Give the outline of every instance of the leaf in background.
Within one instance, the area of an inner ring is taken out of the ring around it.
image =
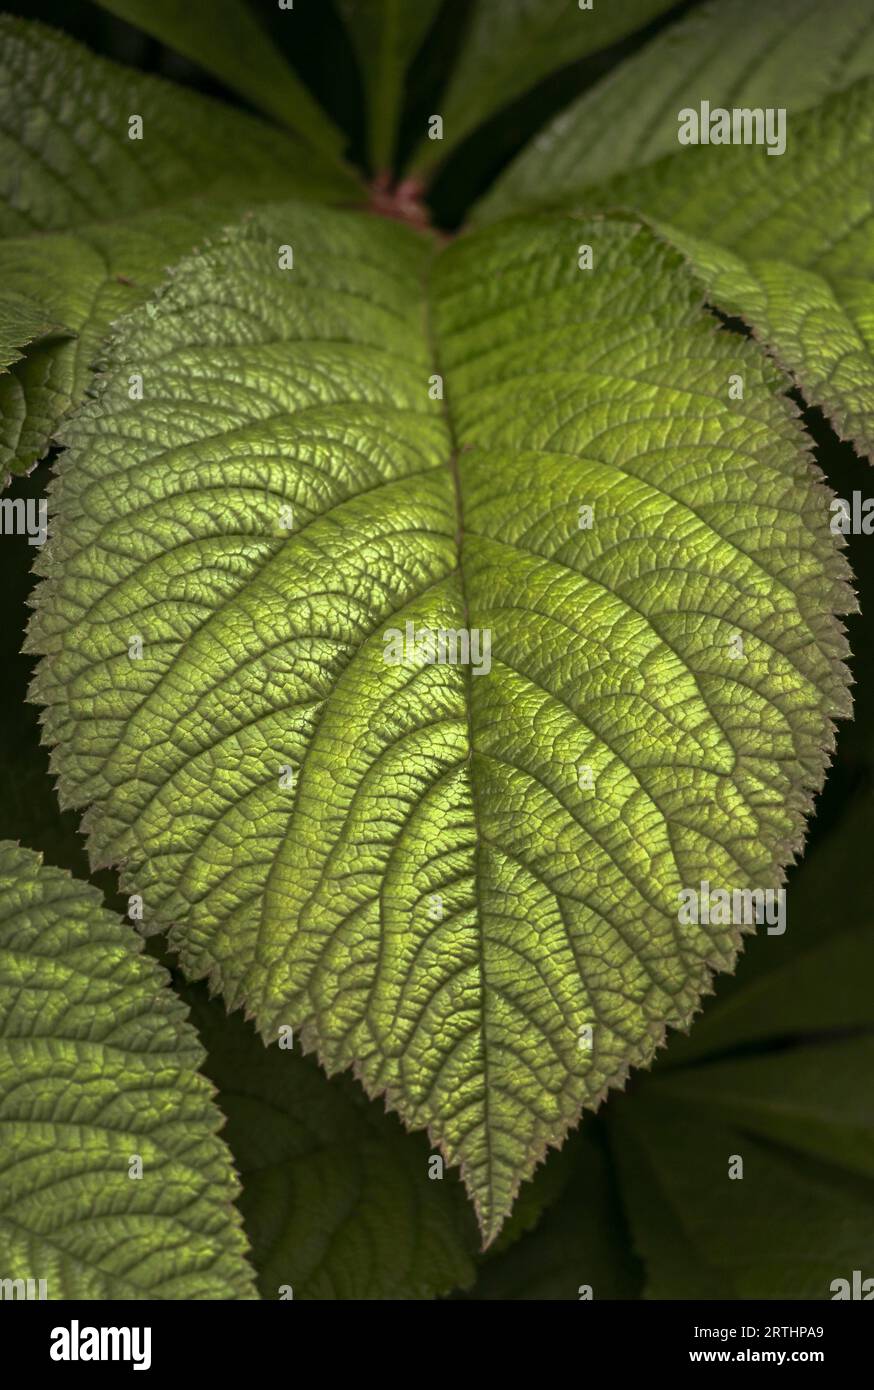
[[[181,5],[178,0],[96,0],[100,5],[190,59],[261,109],[296,131],[310,144],[336,164],[346,137],[324,112],[277,49],[253,13],[248,0],[191,0]],[[286,11],[287,23],[294,24],[293,8]]]
[[[716,986],[716,998],[709,1000],[687,1037],[674,1037],[659,1066],[669,1068],[736,1047],[824,1031],[874,1027],[874,933],[871,929],[871,894],[858,866],[865,863],[874,832],[874,807],[869,789],[864,788],[826,841],[790,877],[786,909],[787,929],[784,936],[758,938],[748,944],[735,975],[721,977]]]
[[[874,79],[864,79],[788,124],[786,153],[770,158],[763,147],[693,148],[599,189],[601,205],[631,207],[649,217],[684,251],[708,286],[712,300],[727,314],[742,317],[795,379],[806,400],[821,407],[839,436],[874,458]]]
[[[735,1124],[731,1118],[675,1100],[653,1079],[632,1096],[620,1097],[609,1108],[615,1155],[637,1252],[647,1264],[646,1298],[829,1299],[831,1282],[869,1264],[874,1238],[874,1182],[845,1166],[813,1160],[803,1152],[804,1122],[800,1117],[795,1138],[801,1145],[765,1138],[755,1113]],[[729,1161],[734,1154],[743,1158],[743,1178],[729,1178]],[[788,1079],[793,1062],[789,1053],[781,1053],[778,1074]],[[717,1100],[719,1083],[714,1075],[711,1096]],[[834,1082],[830,1064],[826,1065],[827,1086]],[[738,1063],[737,1081],[743,1085],[742,1064]],[[866,1117],[869,1149],[871,1121]]]
[[[874,134],[874,80],[867,78],[788,121],[786,151],[771,157],[764,146],[694,146],[589,190],[559,189],[552,198],[545,183],[541,201],[589,209],[625,210],[645,216],[686,255],[708,288],[711,300],[726,314],[743,318],[794,378],[806,401],[823,408],[837,434],[874,458]]]
[[[458,62],[449,81],[448,90],[436,106],[445,123],[442,141],[424,139],[412,161],[411,173],[428,173],[482,122],[555,70],[617,42],[672,7],[676,0],[623,0],[622,6],[597,2],[591,10],[582,10],[575,0],[474,0],[472,16],[461,44]]]
[[[86,389],[97,350],[113,319],[145,299],[164,277],[168,265],[193,248],[206,235],[258,203],[285,193],[339,199],[356,187],[338,174],[313,170],[312,155],[292,139],[239,112],[100,59],[58,33],[5,16],[0,21],[0,238],[0,281],[6,290],[29,298],[48,317],[79,336],[37,344],[0,379],[0,471],[25,472],[45,452],[61,418]],[[130,115],[143,117],[143,140],[128,139]]]
[[[437,13],[442,0],[417,0],[414,6],[407,0],[340,0],[340,9],[350,31],[356,51],[367,96],[368,112],[368,150],[373,173],[380,173],[392,169],[398,127],[403,100],[405,75]]]
[[[26,296],[3,288],[0,292],[0,371],[6,369],[14,362],[20,359],[28,345],[38,339],[54,335],[64,335],[67,331],[63,326],[51,320],[40,305]]]
[[[675,1101],[696,1106],[701,1113],[736,1124],[738,1128],[869,1178],[874,1178],[874,1094],[870,1082],[874,1066],[874,1026],[869,1022],[869,1033],[846,1038],[826,1034],[806,1045],[796,1045],[762,1055],[717,1062],[707,1062],[653,1078],[651,1085],[663,1106]],[[843,963],[845,979],[857,964],[856,952],[849,950]],[[783,981],[774,981],[773,999],[781,999]]]
[[[332,1072],[346,1066],[461,1165],[487,1241],[496,1236],[523,1179],[579,1119],[693,1013],[714,969],[731,968],[741,936],[738,927],[677,927],[678,889],[701,881],[773,887],[794,849],[832,744],[831,719],[848,711],[839,613],[852,603],[806,443],[779,373],[754,344],[718,327],[679,256],[633,222],[540,217],[461,240],[438,258],[424,240],[388,222],[294,204],[256,217],[182,265],[156,303],[121,322],[98,394],[68,426],[29,649],[44,655],[36,681],[64,805],[86,805],[92,862],[124,864],[124,887],[144,895],[147,927],[169,927],[186,973],[210,977],[233,1007],[245,1003],[268,1038],[289,1023]],[[386,661],[386,636],[420,628],[491,633],[490,666]],[[436,373],[444,376],[446,414],[428,395]],[[596,271],[578,268],[579,244],[593,244]],[[729,400],[729,376],[743,373],[744,400]],[[143,400],[130,400],[129,373],[143,375]],[[281,245],[294,245],[294,270],[279,270]],[[595,508],[595,528],[580,529],[581,505]],[[129,659],[131,636],[143,638],[142,659]]]
[[[798,873],[789,892],[786,935],[752,942],[736,979],[725,983],[686,1039],[676,1039],[654,1073],[608,1107],[607,1116],[616,1141],[614,1151],[637,1249],[647,1262],[649,1297],[829,1298],[831,1279],[848,1276],[869,1256],[874,1228],[874,1109],[870,1081],[874,1060],[874,1006],[870,986],[874,956],[868,895],[859,892],[858,872],[846,874],[870,839],[870,796],[868,792]],[[743,1178],[728,1177],[730,1155],[743,1157]]]
[[[0,542],[0,587],[8,613],[0,630],[0,668],[4,672],[0,690],[0,841],[10,839],[41,852],[48,863],[67,869],[80,878],[89,876],[83,838],[77,833],[80,816],[73,812],[62,813],[59,809],[45,749],[39,746],[38,711],[25,699],[33,664],[21,652],[28,613],[26,600],[34,584],[30,571],[35,551],[25,534],[5,534]],[[10,495],[25,500],[39,501],[44,479],[33,476],[16,480]]]
[[[143,954],[137,934],[103,909],[95,889],[41,863],[39,856],[8,842],[0,843],[0,1118],[5,1138],[0,1168],[0,1232],[4,1278],[46,1280],[51,1299],[201,1299],[254,1297],[239,1218],[231,1205],[238,1188],[227,1149],[216,1133],[222,1121],[207,1082],[197,1073],[204,1055],[162,968]],[[129,1176],[134,1156],[142,1159],[142,1177]]]
[[[486,1300],[550,1299],[579,1300],[581,1285],[590,1286],[594,1300],[638,1298],[642,1280],[640,1263],[631,1248],[609,1158],[600,1135],[599,1121],[587,1118],[579,1134],[573,1137],[559,1154],[550,1157],[547,1170],[566,1156],[573,1167],[573,1174],[559,1198],[543,1216],[535,1229],[511,1248],[485,1260],[480,1275],[467,1298]]]
[[[13,473],[23,472],[45,453],[63,416],[87,391],[111,322],[147,298],[166,275],[169,263],[187,252],[225,223],[237,220],[245,200],[221,199],[183,209],[145,211],[123,221],[85,226],[72,233],[0,240],[0,280],[10,281],[51,305],[53,311],[75,326],[76,335],[36,343],[10,372],[0,375],[0,462],[11,463]]]
[[[264,198],[284,183],[311,197],[341,197],[355,191],[356,181],[318,165],[297,141],[252,117],[157,78],[146,76],[98,57],[60,33],[4,15],[0,19],[0,102],[3,164],[0,234],[18,236],[117,220],[148,209],[186,206],[191,199],[239,197],[242,185]],[[143,117],[142,139],[128,138],[131,115]]]
[[[678,112],[708,99],[712,107],[786,107],[791,137],[795,114],[874,71],[874,14],[868,0],[782,0],[779,5],[763,6],[760,0],[709,0],[660,33],[640,51],[626,59],[554,119],[527,146],[475,208],[472,221],[480,223],[535,206],[558,201],[603,180],[677,152]]]
[[[240,1015],[227,1016],[221,1004],[209,1001],[202,986],[183,991],[207,1053],[204,1071],[218,1089],[217,1102],[228,1121],[224,1134],[242,1179],[241,1209],[263,1298],[278,1298],[281,1285],[292,1285],[295,1299],[366,1299],[429,1298],[465,1286],[473,1280],[477,1229],[460,1183],[450,1173],[439,1179],[428,1177],[431,1151],[424,1135],[406,1135],[399,1121],[366,1097],[350,1075],[326,1079],[314,1058],[301,1056],[296,1038],[293,1048],[266,1047]]]

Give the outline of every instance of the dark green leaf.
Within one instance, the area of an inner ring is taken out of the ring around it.
[[[678,112],[707,100],[711,107],[787,108],[790,136],[796,115],[833,93],[874,72],[874,12],[867,0],[784,0],[765,6],[760,0],[708,0],[662,31],[646,47],[622,62],[556,118],[524,150],[479,204],[473,220],[491,220],[524,208],[566,199],[598,182],[677,152]]]
[[[459,60],[437,110],[443,120],[443,140],[435,141],[425,138],[412,162],[412,173],[426,174],[482,122],[555,70],[616,42],[670,8],[675,0],[623,0],[621,5],[598,0],[585,10],[574,0],[474,0],[470,22],[462,43]]]
[[[369,117],[368,148],[373,172],[378,173],[392,169],[406,71],[422,42],[440,6],[440,0],[417,0],[411,5],[408,0],[340,0],[340,8],[349,27],[357,53],[367,97]]]
[[[335,163],[346,138],[315,101],[267,35],[246,0],[141,0],[96,0],[102,6],[145,31],[220,78],[229,87],[246,97],[253,105],[288,125]],[[295,23],[293,7],[283,12],[289,27]]]

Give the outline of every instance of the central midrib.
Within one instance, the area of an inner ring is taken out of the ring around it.
[[[489,1069],[486,1009],[486,975],[484,915],[480,894],[482,846],[484,842],[481,830],[474,761],[475,747],[472,713],[472,668],[468,665],[463,668],[468,750],[467,765],[474,829],[474,884],[480,987],[480,1029],[483,1059],[483,1125],[486,1157],[489,1210],[482,1214],[478,1197],[473,1196],[484,1238],[492,1223],[494,1199],[493,1184],[493,1161],[489,1105]],[[432,277],[439,251],[431,256],[424,287],[424,323],[427,346],[434,372],[439,375],[442,386],[442,408],[450,443],[448,466],[453,491],[456,519],[456,569],[462,604],[462,627],[470,630],[470,612],[462,559],[464,536],[464,516],[459,464],[461,446],[454,427],[432,314],[433,291]],[[492,1235],[484,1240],[484,1249],[491,1243]],[[462,1161],[463,1174],[467,1165]]]

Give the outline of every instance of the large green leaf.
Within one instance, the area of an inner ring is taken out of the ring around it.
[[[678,111],[707,99],[712,107],[786,107],[791,137],[796,114],[833,92],[874,73],[874,12],[867,0],[784,0],[768,7],[759,0],[709,0],[657,35],[647,46],[621,63],[545,127],[509,167],[477,207],[474,219],[481,222],[575,193],[595,183],[677,152]]]
[[[328,156],[337,158],[346,138],[314,100],[305,86],[301,83],[255,17],[247,0],[189,0],[183,5],[177,0],[97,0],[102,6],[149,33],[221,79],[227,86],[248,98],[254,106],[280,119]],[[284,12],[289,25],[294,25],[295,15],[292,7]]]
[[[245,1003],[268,1039],[289,1023],[332,1071],[353,1064],[363,1083],[459,1162],[488,1240],[496,1234],[524,1177],[605,1090],[652,1057],[668,1026],[687,1023],[714,970],[732,966],[741,928],[678,925],[678,889],[702,881],[774,887],[793,852],[832,745],[831,718],[848,713],[843,633],[832,615],[852,602],[804,437],[777,371],[752,343],[718,328],[681,258],[634,222],[535,217],[462,240],[441,255],[405,227],[296,204],[260,214],[183,264],[156,302],[121,321],[97,395],[68,426],[30,649],[44,656],[36,682],[64,805],[84,805],[93,863],[121,863],[125,885],[144,896],[147,926],[168,927],[187,973],[211,978],[233,1006]],[[406,627],[491,633],[490,665],[386,661],[386,637]],[[592,244],[596,269],[579,269],[579,245]],[[143,377],[143,399],[130,399],[130,373]],[[428,396],[438,374],[446,385],[443,405]],[[743,376],[743,400],[730,398],[729,378]],[[580,529],[582,505],[594,507],[595,527]]]
[[[622,5],[598,1],[585,10],[574,0],[474,0],[470,22],[461,44],[459,58],[445,95],[437,104],[444,126],[442,141],[424,139],[412,163],[412,171],[421,174],[429,172],[479,124],[555,70],[608,46],[672,7],[674,0],[623,0]]]
[[[349,1075],[326,1080],[314,1059],[302,1057],[298,1045],[267,1048],[239,1015],[228,1017],[219,1003],[209,1002],[202,987],[192,986],[184,993],[208,1054],[204,1070],[218,1089],[218,1103],[228,1120],[226,1135],[243,1183],[240,1201],[262,1297],[275,1300],[289,1284],[296,1299],[378,1299],[434,1297],[472,1282],[477,1228],[461,1186],[451,1172],[439,1177],[424,1135],[406,1135],[398,1120],[367,1099]]]
[[[85,391],[98,345],[115,317],[144,300],[164,276],[167,267],[219,226],[281,190],[303,196],[343,198],[356,187],[345,176],[320,169],[301,145],[246,116],[158,80],[133,73],[96,57],[58,33],[8,17],[0,17],[0,238],[0,281],[6,290],[35,305],[47,319],[64,326],[68,336],[37,343],[8,373],[0,374],[0,471],[23,472],[45,452],[61,417]],[[129,115],[143,117],[143,140],[128,139]],[[19,338],[25,343],[26,318],[20,319]]]
[[[0,1117],[4,1138],[0,1170],[0,1236],[4,1278],[47,1280],[46,1296],[53,1299],[190,1299],[254,1297],[239,1218],[231,1205],[238,1187],[227,1150],[216,1133],[222,1120],[207,1082],[197,1073],[204,1055],[162,968],[143,954],[135,932],[101,908],[99,893],[60,870],[42,866],[38,855],[5,841],[0,846]]]
[[[340,9],[349,27],[358,57],[367,98],[369,115],[368,150],[374,172],[381,173],[392,169],[398,123],[402,106],[406,71],[422,42],[436,15],[441,0],[417,0],[414,6],[406,0],[340,0]]]

